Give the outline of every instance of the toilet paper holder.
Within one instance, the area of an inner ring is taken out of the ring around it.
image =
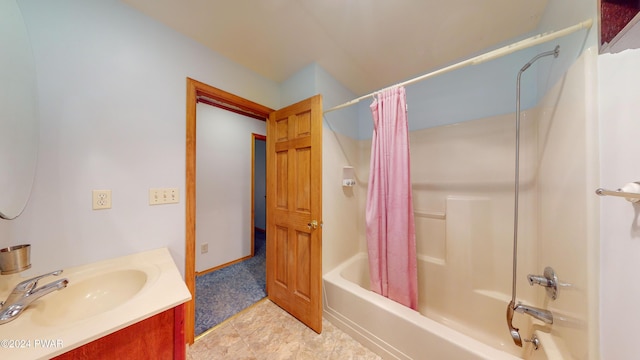
[[[601,188],[596,189],[595,193],[600,196],[613,196],[624,197],[627,201],[635,203],[640,201],[640,193],[634,192],[629,191],[635,189],[636,191],[640,191],[640,181],[635,182],[629,183],[619,189],[614,191]]]

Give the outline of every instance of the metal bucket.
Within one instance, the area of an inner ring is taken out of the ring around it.
[[[5,275],[12,274],[26,270],[31,267],[30,258],[30,252],[31,244],[24,244],[0,249],[0,274]]]

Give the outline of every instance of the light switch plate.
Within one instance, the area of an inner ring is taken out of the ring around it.
[[[164,204],[179,203],[180,196],[179,193],[179,188],[149,188],[149,205],[159,205]]]

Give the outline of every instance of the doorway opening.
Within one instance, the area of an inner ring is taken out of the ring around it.
[[[185,206],[186,210],[185,259],[185,282],[192,295],[192,299],[185,304],[185,339],[188,344],[192,344],[195,337],[195,290],[196,268],[196,141],[197,137],[196,116],[197,102],[206,102],[210,105],[239,114],[264,121],[273,110],[261,105],[192,79],[187,78],[187,106],[186,129],[186,163]],[[250,234],[253,238],[253,230]]]
[[[266,188],[266,125],[265,121],[222,109],[205,99],[199,99],[197,107],[196,176],[196,282],[195,335],[196,339],[212,328],[266,296],[266,259],[265,238],[266,206],[265,202]]]
[[[268,178],[266,211],[267,217],[268,246],[266,250],[266,286],[269,299],[319,334],[322,327],[321,265],[322,261],[322,95],[316,95],[276,111],[187,77],[186,162],[185,210],[185,282],[193,298],[185,304],[185,342],[193,345],[195,328],[196,222],[196,114],[197,102],[206,100],[220,108],[266,121],[266,133],[270,134],[266,145],[267,169]]]

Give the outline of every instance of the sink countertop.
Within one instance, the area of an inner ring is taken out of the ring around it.
[[[45,278],[37,285],[41,286],[62,278],[69,278],[69,287],[96,276],[110,273],[115,271],[133,269],[145,272],[147,276],[146,282],[139,292],[125,302],[109,310],[84,318],[64,323],[41,321],[47,317],[47,298],[68,290],[68,288],[49,294],[35,301],[16,319],[8,323],[0,325],[0,359],[49,359],[169,309],[190,300],[191,296],[167,248],[143,252],[66,269],[60,276]],[[25,279],[14,276],[10,279],[13,285]],[[7,289],[0,289],[3,301],[8,294]]]

